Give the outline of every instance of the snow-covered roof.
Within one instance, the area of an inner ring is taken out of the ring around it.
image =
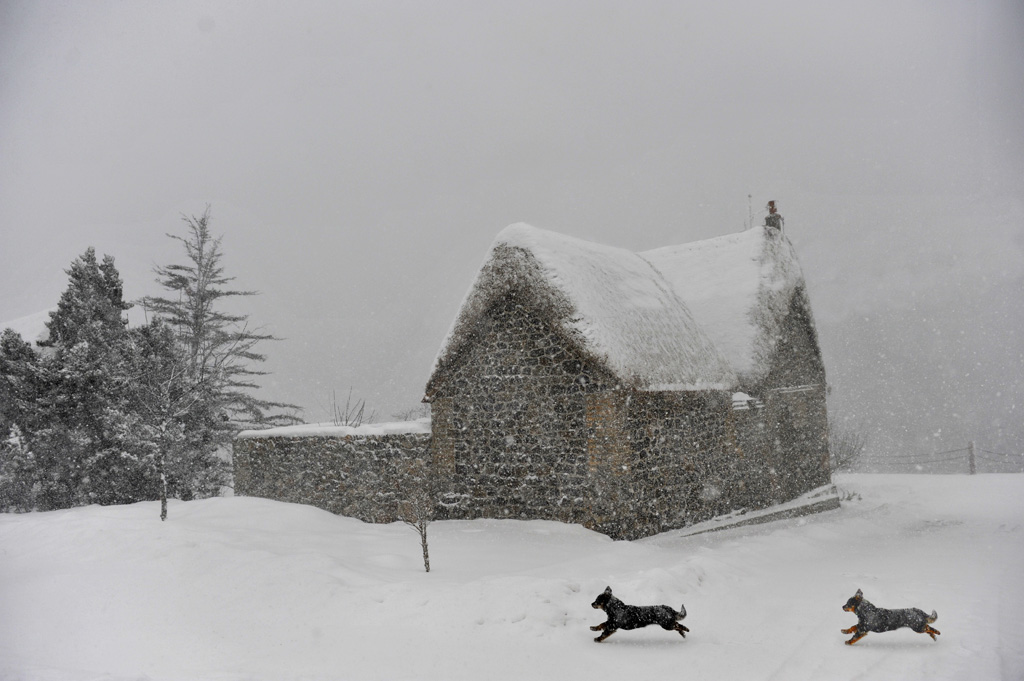
[[[528,290],[533,299],[554,313],[549,318],[584,352],[603,364],[618,378],[640,389],[657,390],[725,389],[736,381],[732,371],[668,282],[645,258],[624,249],[597,244],[523,224],[515,224],[500,231],[476,280],[467,295],[435,362],[433,374],[466,342],[479,315],[511,289]]]
[[[511,289],[530,289],[534,299],[548,308],[566,336],[628,384],[647,390],[731,389],[763,379],[771,367],[769,362],[795,295],[804,288],[803,276],[792,245],[779,230],[763,227],[696,242],[635,253],[516,223],[500,231],[436,358],[427,390],[441,369],[470,337],[475,323],[488,306]]]
[[[431,433],[429,417],[411,421],[391,422],[364,424],[357,426],[342,426],[331,424],[302,424],[258,430],[246,430],[239,433],[235,439],[279,437],[288,438],[321,437],[372,436],[404,434],[427,434]]]
[[[793,247],[783,234],[773,228],[756,227],[749,230],[701,241],[651,250],[639,254],[656,268],[683,300],[696,320],[713,341],[745,384],[758,381],[768,372],[770,358],[778,338],[782,322],[787,316],[795,293],[804,287],[804,279]]]

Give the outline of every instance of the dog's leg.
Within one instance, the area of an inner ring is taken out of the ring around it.
[[[940,635],[941,632],[931,627],[926,625],[923,632],[929,635],[933,640],[937,640],[935,635]]]
[[[689,630],[688,628],[678,623],[675,623],[674,630],[678,631],[681,635],[681,636],[685,638],[686,634]]]
[[[607,621],[596,625],[592,626],[589,628],[593,631],[599,631],[604,630],[607,624]]]
[[[843,630],[842,628],[841,633],[846,634],[851,634],[855,632],[857,628],[857,626],[855,625]]]
[[[868,632],[864,632],[862,633],[858,632],[855,636],[845,642],[848,645],[852,645],[858,641],[866,636]]]
[[[617,630],[612,629],[612,630],[605,629],[605,630],[600,636],[595,638],[594,640],[599,643],[606,639]]]

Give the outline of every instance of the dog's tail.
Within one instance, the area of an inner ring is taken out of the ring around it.
[[[686,608],[685,610],[685,605],[681,605],[681,606],[676,617],[676,621],[680,621],[684,619],[687,615]]]
[[[930,616],[926,617],[926,623],[930,624],[936,621],[937,619],[937,613],[934,609]]]

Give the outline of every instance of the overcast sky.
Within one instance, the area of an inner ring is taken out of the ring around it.
[[[777,200],[805,271],[837,409],[872,431],[880,448],[939,449],[969,437],[1022,451],[1024,393],[1024,4],[1016,0],[876,2],[528,2],[56,2],[0,2],[0,321],[54,307],[68,280],[63,270],[89,246],[115,257],[131,298],[154,292],[152,266],[181,260],[166,232],[181,232],[180,216],[212,206],[213,232],[224,235],[225,266],[239,286],[263,292],[245,303],[253,321],[286,340],[265,347],[273,373],[264,396],[301,404],[309,421],[327,418],[332,391],[362,398],[383,417],[417,406],[435,354],[496,233],[519,221],[635,251],[742,230],[752,205],[756,223],[768,198]]]

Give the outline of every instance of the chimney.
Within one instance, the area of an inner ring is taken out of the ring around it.
[[[767,205],[768,214],[765,219],[765,226],[772,227],[781,231],[784,220],[782,216],[777,211],[774,200],[770,200]]]

